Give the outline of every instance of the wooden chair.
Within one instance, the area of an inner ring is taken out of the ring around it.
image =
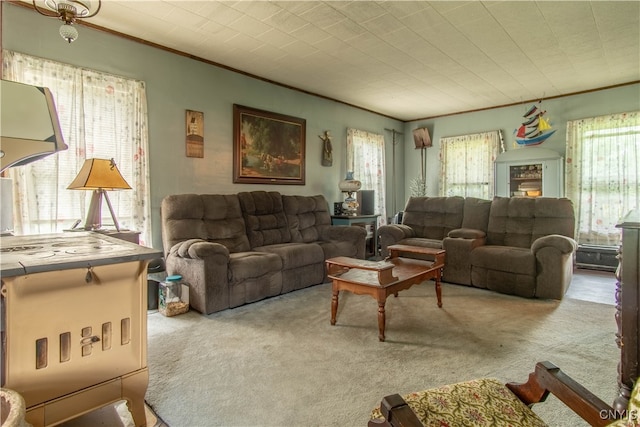
[[[391,426],[398,427],[408,427],[428,425],[449,425],[454,426],[479,424],[468,421],[470,416],[476,415],[495,422],[484,423],[495,427],[504,425],[532,427],[545,424],[529,407],[536,403],[543,402],[550,392],[592,426],[640,427],[640,360],[640,210],[633,210],[616,226],[622,229],[622,243],[618,256],[620,264],[616,272],[616,322],[618,326],[616,341],[621,353],[618,369],[618,395],[611,407],[549,362],[539,362],[525,384],[502,384],[496,380],[480,379],[410,394],[403,397],[396,394],[384,397],[381,406],[373,411],[369,427]],[[452,418],[460,414],[449,409],[455,407],[459,412],[466,411],[467,418],[463,420]],[[448,422],[437,423],[440,416],[449,416]],[[452,404],[447,411],[446,403]]]
[[[637,426],[640,419],[639,397],[640,386],[634,388],[627,411],[619,411],[614,409],[567,375],[550,361],[536,363],[535,371],[530,374],[527,382],[522,384],[510,383],[503,385],[494,380],[482,379],[442,387],[408,395],[404,398],[397,394],[383,397],[380,408],[375,409],[369,422],[368,427],[419,427],[429,425],[469,425],[469,416],[475,415],[484,420],[491,420],[484,425],[500,425],[545,426],[544,422],[530,409],[531,405],[545,401],[550,392],[592,426]],[[447,405],[447,397],[455,401],[456,411],[438,411]],[[472,399],[470,411],[464,408],[466,398]],[[497,402],[489,405],[485,402]],[[466,417],[461,422],[460,416]]]

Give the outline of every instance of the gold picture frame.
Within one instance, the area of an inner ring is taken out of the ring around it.
[[[234,130],[233,149],[233,183],[305,185],[305,155],[306,119],[275,113],[234,104],[233,109],[233,126]]]

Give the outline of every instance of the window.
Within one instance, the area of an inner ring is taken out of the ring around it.
[[[617,246],[620,242],[620,230],[615,227],[616,223],[632,209],[640,207],[640,112],[630,112],[571,121],[567,123],[566,181],[567,195],[573,202],[576,213],[576,235],[578,243],[609,246]]]
[[[151,245],[147,149],[148,145],[146,96],[144,82],[129,79],[5,50],[3,54],[3,78],[32,85],[48,87],[53,95],[64,139],[70,148],[29,164],[8,169],[8,176],[14,180],[14,229],[17,234],[38,234],[60,232],[70,227],[78,218],[84,223],[92,191],[66,190],[87,158],[112,158],[133,190],[111,191],[109,196],[121,227],[141,231],[140,238],[142,244]],[[112,222],[107,206],[103,206],[104,225]]]
[[[451,196],[474,197],[488,199],[493,198],[494,188],[494,164],[500,144],[501,136],[499,130],[481,133],[442,138],[440,140],[440,156],[441,162],[440,185],[440,196]]]
[[[347,129],[347,168],[354,173],[354,178],[362,182],[362,190],[374,190],[374,207],[375,213],[379,214],[378,221],[378,226],[386,223],[385,175],[385,168],[384,157],[385,159],[384,138],[382,135],[376,134],[354,129]]]

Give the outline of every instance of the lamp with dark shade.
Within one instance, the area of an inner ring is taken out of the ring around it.
[[[84,227],[85,230],[97,230],[102,228],[101,212],[102,210],[102,195],[106,199],[116,230],[120,232],[120,227],[108,196],[107,191],[129,189],[131,188],[119,171],[113,159],[97,159],[95,158],[86,160],[77,176],[67,188],[81,190],[93,190],[93,194],[91,200]]]

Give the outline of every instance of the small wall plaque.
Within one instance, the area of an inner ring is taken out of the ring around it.
[[[204,158],[204,116],[202,112],[186,110],[186,157]]]

